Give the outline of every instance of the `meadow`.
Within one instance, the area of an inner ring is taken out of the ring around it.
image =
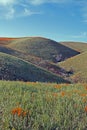
[[[10,81],[0,81],[0,130],[86,130],[87,128],[87,84],[66,84],[46,83],[34,82]]]

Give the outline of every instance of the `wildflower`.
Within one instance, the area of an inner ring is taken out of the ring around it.
[[[20,116],[22,112],[22,108],[18,107],[19,108],[14,108],[12,111],[12,113],[13,115],[18,114],[16,115]]]
[[[87,112],[87,106],[85,106],[84,110],[85,108],[85,112]]]
[[[65,92],[63,90],[61,93],[61,96],[65,96]]]
[[[87,94],[85,93],[79,95],[83,97],[87,96]]]
[[[22,108],[18,107],[16,108],[15,108],[12,110],[12,114],[15,115],[22,116],[26,116],[26,113]]]

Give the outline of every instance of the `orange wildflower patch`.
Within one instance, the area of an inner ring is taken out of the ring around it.
[[[65,96],[65,92],[63,90],[61,93],[61,96]]]
[[[86,105],[84,109],[85,111],[86,113],[87,111],[87,107]]]
[[[22,116],[26,116],[27,112],[25,112],[22,108],[18,107],[16,109],[15,107],[12,111],[12,114],[15,115]]]
[[[87,86],[85,88],[87,91]]]
[[[85,93],[81,94],[80,95],[80,96],[85,97],[87,96],[87,94]]]

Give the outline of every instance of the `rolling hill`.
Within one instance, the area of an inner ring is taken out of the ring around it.
[[[59,64],[61,66],[59,67],[63,67],[65,70],[69,71],[71,68],[73,71],[73,73],[70,77],[73,82],[87,82],[87,59],[86,61],[87,57],[87,51],[85,52],[80,54],[74,57],[70,58],[65,61],[64,61]]]
[[[75,50],[81,53],[87,51],[87,44],[82,42],[61,42],[61,44]]]
[[[87,45],[86,43],[74,42],[63,42],[59,43],[55,41],[46,38],[38,37],[24,37],[22,38],[0,38],[0,79],[11,80],[17,80],[30,81],[57,82],[59,83],[64,82],[70,81],[71,82],[87,82],[86,75],[87,77],[87,69],[86,64],[87,64],[86,60],[87,54]],[[73,74],[69,74],[69,73],[72,67],[74,73]]]
[[[17,80],[30,81],[34,81],[49,82],[59,82],[57,83],[68,82],[66,81],[62,78],[57,76],[50,72],[45,70],[46,69],[41,69],[41,68],[34,65],[28,62],[24,61],[23,60],[7,54],[3,53],[0,52],[0,79],[5,80]]]
[[[9,48],[6,46],[0,46],[0,52],[1,52],[12,55],[13,56],[20,58],[23,60],[27,61],[33,64],[43,68],[53,73],[58,75],[59,76],[67,75],[65,73],[67,72],[62,72],[61,68],[57,66],[56,65],[56,64],[51,63],[53,62],[46,61],[38,57],[33,56],[29,55],[26,53],[12,49],[13,48]]]
[[[29,55],[38,57],[44,59],[42,60],[47,60],[51,61],[56,62],[60,60],[60,61],[65,59],[76,55],[80,53],[77,51],[75,51],[75,50],[60,44],[61,43],[58,43],[52,40],[40,37],[30,37],[28,38],[24,38],[16,40],[10,43],[8,46],[9,47],[13,49],[21,51],[21,52],[29,54]],[[61,56],[61,59],[58,58]]]
[[[12,38],[4,37],[0,37],[0,47],[2,45],[6,45],[15,40],[19,38]]]

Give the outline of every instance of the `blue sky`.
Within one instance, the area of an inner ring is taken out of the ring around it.
[[[45,37],[58,41],[80,41],[87,42],[87,0],[0,0],[0,37],[13,37],[32,36],[38,36]]]

